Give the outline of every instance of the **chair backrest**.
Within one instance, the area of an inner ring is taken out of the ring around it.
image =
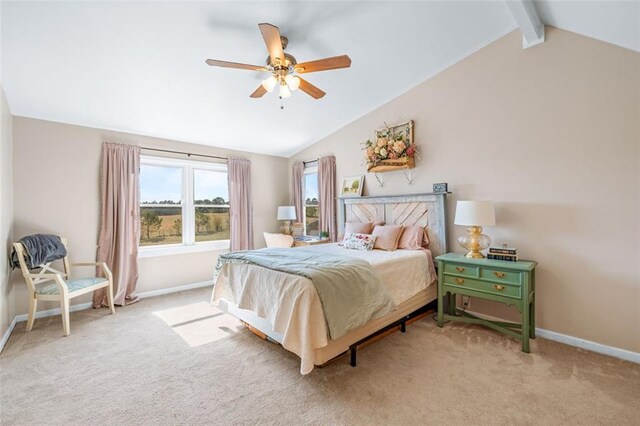
[[[273,247],[288,248],[292,247],[294,240],[292,236],[283,234],[275,233],[269,233],[265,232],[263,233],[267,247]]]
[[[26,261],[26,252],[22,243],[17,242],[12,244],[16,252],[20,268],[26,283],[30,291],[35,291],[35,285],[44,282],[52,280],[48,277],[34,278],[29,275],[35,273],[28,268]],[[37,266],[41,269],[36,272],[38,274],[53,273],[59,274],[64,278],[68,278],[70,271],[70,267],[68,255],[62,259],[64,271],[60,271],[50,266],[52,262],[50,262]],[[62,244],[68,249],[66,238],[61,238]]]

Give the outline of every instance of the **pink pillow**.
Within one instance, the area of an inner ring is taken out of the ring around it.
[[[428,239],[426,229],[420,226],[408,226],[403,228],[398,244],[398,249],[415,250],[428,247]]]
[[[346,222],[345,225],[343,236],[340,240],[343,241],[346,236],[351,233],[356,234],[371,234],[374,224],[371,222],[366,222],[362,223],[358,222]]]
[[[403,225],[378,225],[373,228],[372,235],[376,237],[374,247],[374,249],[380,249],[389,251],[393,251],[397,249],[401,233],[402,233]]]

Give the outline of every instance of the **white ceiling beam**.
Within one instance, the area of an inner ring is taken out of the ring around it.
[[[531,47],[543,43],[545,34],[544,29],[544,25],[536,11],[532,0],[504,0],[519,27],[523,36],[523,48]]]

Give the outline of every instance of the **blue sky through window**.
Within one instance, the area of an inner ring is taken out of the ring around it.
[[[305,195],[304,193],[305,200],[314,198],[318,199],[318,186],[317,173],[312,174],[304,174],[305,184]]]
[[[142,164],[140,170],[140,203],[157,201],[157,202],[169,200],[178,203],[182,200],[182,168],[172,167],[148,165]]]
[[[182,197],[182,168],[177,167],[142,164],[140,172],[140,202],[143,203],[166,201],[180,202]],[[205,199],[210,200],[217,197],[221,197],[228,202],[228,193],[227,174],[222,172],[194,169],[194,200],[201,200]]]
[[[227,174],[223,172],[194,169],[194,200],[211,200],[217,197],[221,197],[228,202],[228,187]]]

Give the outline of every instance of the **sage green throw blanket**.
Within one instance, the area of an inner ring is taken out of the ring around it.
[[[274,270],[306,277],[313,282],[322,304],[330,339],[336,339],[371,320],[391,313],[396,307],[390,295],[372,266],[365,260],[297,248],[293,249],[281,248],[267,248],[258,250],[233,252],[220,255],[216,267],[216,276],[225,263],[249,263]]]

